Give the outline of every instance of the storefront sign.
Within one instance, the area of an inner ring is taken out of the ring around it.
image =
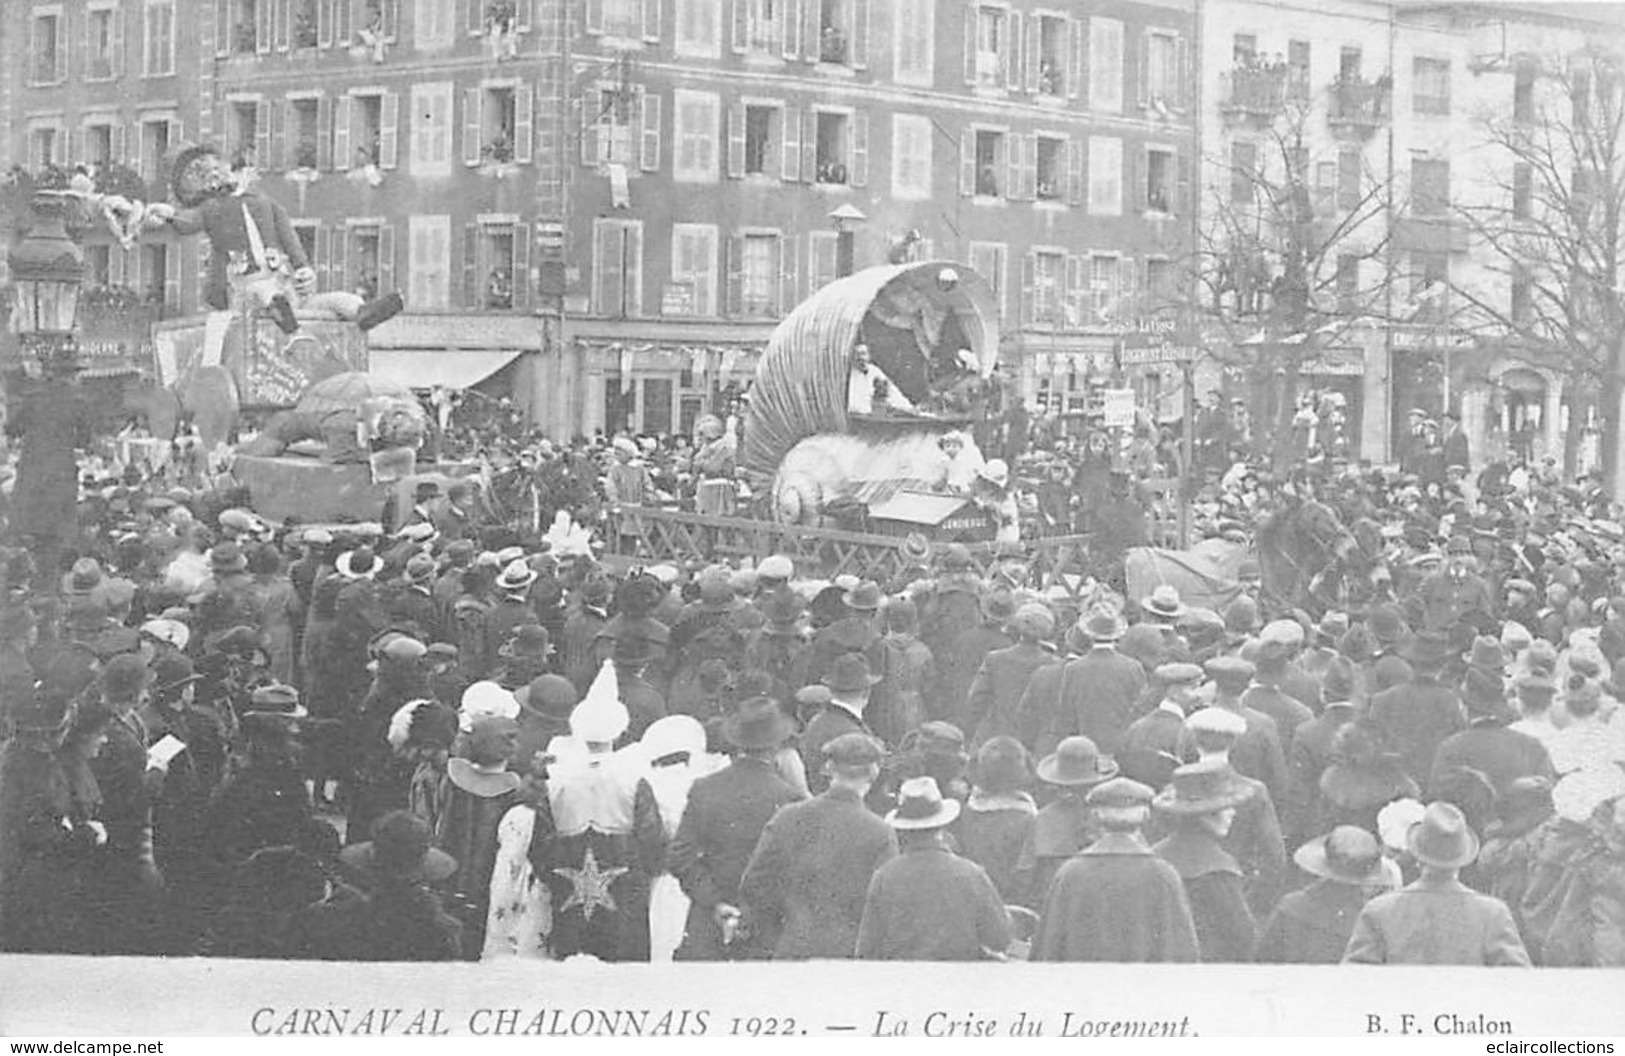
[[[1120,341],[1119,363],[1124,366],[1190,362],[1196,358],[1195,343],[1190,333],[1177,329],[1172,320],[1143,320],[1136,328],[1123,331]]]
[[[1104,423],[1107,428],[1132,427],[1135,415],[1134,391],[1130,389],[1102,389],[1104,418]]]
[[[1328,350],[1304,360],[1299,372],[1305,375],[1358,376],[1364,374],[1364,361],[1363,352],[1357,348],[1346,350]]]

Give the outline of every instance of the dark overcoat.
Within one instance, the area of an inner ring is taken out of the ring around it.
[[[1136,836],[1111,834],[1065,863],[1056,875],[1044,905],[1029,957],[1032,961],[1149,962],[1197,962],[1198,942],[1192,913],[1179,874]]]
[[[1010,920],[1003,903],[987,874],[976,864],[940,846],[911,847],[879,869],[870,881],[858,936],[857,957],[864,960],[971,961],[990,959],[991,954],[1002,954],[1011,942]]]

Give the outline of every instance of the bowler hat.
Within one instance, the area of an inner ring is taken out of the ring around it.
[[[521,707],[566,720],[578,701],[578,696],[575,686],[565,677],[552,673],[539,675],[524,686],[514,691],[513,696]]]
[[[1153,801],[1154,808],[1161,812],[1178,816],[1190,816],[1208,814],[1235,807],[1246,800],[1250,794],[1249,788],[1237,780],[1228,765],[1216,760],[1208,760],[1178,767],[1173,773],[1170,786],[1157,795]]]
[[[432,846],[430,829],[427,823],[409,811],[397,810],[384,815],[372,827],[370,840],[352,845],[340,852],[341,861],[369,876],[415,880],[420,879],[435,883],[445,880],[456,872],[457,862],[452,856]]]
[[[1296,864],[1308,874],[1344,883],[1364,886],[1382,883],[1384,876],[1381,845],[1374,834],[1356,826],[1343,825],[1322,836],[1310,840],[1298,848],[1293,857]]]
[[[1411,826],[1407,834],[1407,847],[1413,857],[1424,865],[1445,869],[1459,868],[1476,860],[1479,849],[1479,839],[1469,826],[1462,810],[1452,803],[1439,801],[1428,805],[1420,821]]]
[[[1401,613],[1397,608],[1386,604],[1373,607],[1368,615],[1367,624],[1372,636],[1381,647],[1388,648],[1399,642],[1405,636],[1406,628]]]
[[[881,680],[880,676],[872,674],[868,658],[861,652],[845,653],[834,661],[823,681],[832,691],[839,693],[849,693],[866,691]]]
[[[785,742],[794,731],[794,723],[776,703],[763,695],[741,702],[722,722],[721,733],[729,744],[745,750],[760,750],[777,747]]]
[[[405,569],[405,575],[408,581],[415,584],[425,583],[435,578],[436,566],[434,559],[427,554],[420,553],[412,556],[407,562]]]
[[[1104,644],[1114,642],[1120,639],[1128,627],[1121,615],[1108,609],[1097,609],[1089,614],[1082,623],[1082,630],[1095,644]]]
[[[1085,736],[1077,735],[1063,739],[1054,752],[1039,762],[1036,774],[1046,783],[1063,786],[1089,786],[1106,780],[1118,774],[1118,764],[1108,757],[1102,756],[1093,740]]]
[[[895,829],[909,831],[935,829],[950,825],[960,814],[960,805],[957,800],[944,798],[934,778],[924,776],[905,780],[899,788],[897,808],[887,814],[886,820]]]
[[[545,659],[554,651],[549,634],[545,627],[536,623],[522,624],[514,630],[508,640],[498,650],[499,656],[510,659],[516,658]]]
[[[875,582],[865,581],[854,588],[845,592],[842,598],[843,603],[850,609],[860,612],[874,612],[880,607],[882,596],[879,586]]]

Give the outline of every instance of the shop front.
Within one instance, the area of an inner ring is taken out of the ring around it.
[[[696,421],[705,414],[727,415],[742,410],[742,401],[751,386],[762,346],[742,343],[681,344],[656,341],[642,342],[577,339],[577,361],[584,363],[587,398],[581,431],[657,436],[692,435]]]

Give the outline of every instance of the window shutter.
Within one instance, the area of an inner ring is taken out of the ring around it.
[[[1067,170],[1066,197],[1069,204],[1075,206],[1083,206],[1087,189],[1085,174],[1085,141],[1078,139],[1070,139],[1067,143]]]
[[[978,44],[977,36],[978,20],[978,9],[976,3],[969,3],[966,7],[964,30],[964,70],[966,83],[974,85],[978,81],[977,72]]]
[[[481,112],[483,89],[477,88],[464,88],[464,122],[462,132],[462,154],[465,165],[474,166],[479,164],[481,159],[481,139],[482,131]]]
[[[516,308],[529,306],[532,283],[529,264],[530,254],[530,230],[526,224],[519,223],[512,226],[512,243],[513,247],[512,276],[513,303]]]
[[[1020,315],[1022,325],[1031,325],[1035,320],[1035,302],[1034,291],[1036,280],[1036,251],[1028,250],[1022,257],[1022,273]]]
[[[380,124],[379,145],[380,167],[384,169],[393,169],[397,166],[398,154],[399,98],[396,92],[384,92],[380,106]]]
[[[337,101],[324,94],[318,101],[318,164],[320,169],[336,169],[342,171],[345,162],[335,153],[335,102],[342,104],[342,99]]]
[[[64,10],[56,19],[55,28],[55,51],[57,58],[57,65],[55,71],[55,80],[59,83],[67,80],[69,74],[70,60],[69,43],[67,30],[68,20],[68,11]],[[83,69],[84,65],[80,63],[76,68]],[[84,37],[79,38],[82,46]]]
[[[163,295],[165,312],[178,311],[180,303],[180,289],[179,246],[174,243],[166,243],[164,247]]]
[[[483,272],[479,266],[480,236],[480,225],[473,223],[465,224],[463,246],[463,302],[466,307],[472,309],[482,308],[481,291]]]
[[[1067,255],[1066,260],[1066,279],[1067,285],[1066,298],[1067,310],[1063,312],[1065,325],[1068,329],[1081,328],[1089,322],[1087,308],[1089,300],[1088,281],[1088,257],[1079,255]]]
[[[516,7],[515,27],[518,32],[523,33],[530,32],[533,27],[533,5],[536,0],[518,0]]]
[[[796,58],[799,51],[798,33],[801,25],[800,6],[801,0],[783,0],[780,11],[782,40],[781,52],[783,59],[790,60]],[[742,4],[748,0],[736,0]]]
[[[660,165],[662,126],[662,95],[652,92],[644,92],[641,97],[640,116],[640,168],[644,171],[650,172],[659,171]]]
[[[804,61],[816,64],[819,60],[821,48],[820,0],[802,0],[802,22],[801,39],[802,57]]]
[[[1024,71],[1024,86],[1027,93],[1036,93],[1038,89],[1041,48],[1041,40],[1042,18],[1034,14],[1027,18],[1026,51],[1026,61]]]
[[[334,233],[327,225],[319,225],[316,230],[315,245],[315,258],[312,262],[317,274],[318,290],[332,290],[331,275],[331,244]]]
[[[1037,200],[1037,162],[1038,138],[1036,133],[1021,137],[1024,154],[1022,177],[1023,181],[1022,193],[1024,200]]]
[[[1189,216],[1194,208],[1192,184],[1192,158],[1184,152],[1178,152],[1175,159],[1176,185],[1174,192],[1174,199],[1171,205],[1174,213]]]
[[[330,247],[329,290],[349,292],[351,287],[347,270],[347,244],[350,237],[349,229],[343,225],[331,230]]]
[[[801,111],[802,123],[801,143],[802,151],[801,170],[805,181],[809,183],[816,181],[817,115],[813,110]]]
[[[381,293],[396,290],[395,232],[393,224],[381,224],[378,229],[378,286]]]
[[[586,0],[584,18],[584,30],[589,34],[599,35],[603,33],[603,0]]]
[[[215,52],[218,58],[228,56],[231,52],[233,43],[232,5],[234,0],[215,0]]]
[[[124,75],[124,8],[113,8],[112,13],[112,38],[111,51],[112,73],[115,77]]]
[[[115,286],[123,285],[125,281],[126,263],[126,252],[123,247],[115,242],[109,248],[109,284]]]
[[[743,309],[743,282],[742,267],[744,247],[744,235],[736,234],[730,236],[727,241],[726,282],[726,306],[728,314],[733,317],[741,316]]]
[[[271,5],[274,21],[275,43],[276,51],[289,51],[290,27],[290,19],[291,13],[290,6],[291,0],[261,0]]]
[[[1138,83],[1138,105],[1143,108],[1150,104],[1150,47],[1151,33],[1142,30],[1139,43],[1137,79]]]
[[[1022,13],[1012,10],[1008,14],[1006,32],[1004,40],[1006,72],[1006,87],[1012,90],[1020,90],[1022,83],[1022,54],[1024,38],[1022,30]]]
[[[126,149],[126,129],[123,124],[115,123],[109,128],[110,148],[109,160],[113,163],[123,164],[127,158]]]
[[[285,137],[276,137],[274,129],[272,152],[277,161],[273,162],[267,157],[262,163],[268,168],[276,167],[286,171],[291,171],[297,167],[297,155],[299,148],[299,124],[295,101],[287,98],[278,109],[281,113],[281,126],[287,133]]]
[[[869,55],[871,31],[871,7],[870,0],[850,0],[852,15],[850,49],[851,67],[859,70],[867,68]]]
[[[782,180],[793,182],[802,180],[801,165],[801,110],[787,106],[782,112],[783,139],[781,173]]]
[[[65,167],[71,169],[81,161],[80,151],[81,137],[79,128],[68,127],[63,129],[62,134],[64,142],[64,157]]]
[[[795,235],[784,235],[778,240],[779,246],[780,285],[779,296],[779,315],[786,315],[798,304],[798,271],[797,240]]]
[[[256,4],[255,12],[256,51],[262,54],[269,53],[272,45],[273,31],[273,15],[272,8],[273,0],[261,0]]]
[[[869,162],[869,137],[868,114],[865,110],[856,110],[850,118],[851,138],[851,166],[850,178],[853,187],[863,187],[867,185]]]
[[[351,144],[351,123],[355,107],[354,98],[346,94],[334,98],[332,116],[333,126],[332,166],[335,171],[344,172],[354,167]]]
[[[746,108],[743,102],[735,102],[729,108],[727,116],[727,131],[728,135],[726,173],[730,178],[741,178],[744,174],[746,135]]]
[[[1004,173],[1004,197],[1015,201],[1021,197],[1023,156],[1022,137],[1008,132],[1003,138],[1005,158]]]
[[[336,18],[336,9],[344,0],[319,0],[317,16],[317,43],[320,48],[330,48],[334,42],[334,30]]]
[[[968,196],[975,194],[976,176],[975,131],[967,128],[962,130],[959,141],[960,153],[960,194]]]
[[[352,42],[352,5],[355,0],[335,0],[333,33],[335,46],[346,47]]]
[[[661,21],[660,0],[642,0],[642,33],[645,41],[658,42],[661,35]]]
[[[466,5],[466,30],[469,35],[482,35],[484,30],[484,0],[463,0]]]
[[[1135,262],[1132,258],[1125,256],[1119,259],[1118,302],[1112,313],[1119,318],[1133,315],[1138,310],[1135,300],[1136,294],[1138,273]]]
[[[577,102],[580,111],[579,160],[581,164],[596,167],[598,163],[598,110],[597,92],[593,93]]]
[[[400,0],[383,0],[383,30],[386,41],[395,42],[397,38],[399,27],[399,10]]]
[[[144,165],[142,124],[138,121],[128,124],[124,141],[125,149],[123,160],[139,173],[144,179],[156,180],[162,177],[163,158],[156,158],[150,172]],[[169,188],[159,188],[158,198],[166,198],[169,194]]]
[[[254,147],[260,167],[268,171],[273,170],[281,160],[275,153],[277,145],[272,136],[272,123],[280,115],[281,109],[273,103],[262,102],[255,103],[255,140]]]
[[[1177,97],[1174,105],[1182,109],[1191,106],[1190,89],[1190,66],[1189,43],[1186,37],[1181,34],[1176,41],[1176,89]]]
[[[516,163],[529,164],[533,161],[535,132],[534,125],[534,87],[526,82],[522,82],[514,87],[515,112],[514,155]]]
[[[139,242],[129,250],[124,251],[121,257],[123,261],[123,283],[133,289],[144,292],[141,284],[142,258],[145,254],[145,244]]]
[[[730,0],[731,6],[731,31],[730,48],[735,53],[744,53],[747,49],[747,40],[749,25],[749,10],[750,0]]]
[[[1069,67],[1067,76],[1068,96],[1072,99],[1086,99],[1087,71],[1087,57],[1089,24],[1087,19],[1075,19],[1070,22],[1068,30],[1069,48]]]

